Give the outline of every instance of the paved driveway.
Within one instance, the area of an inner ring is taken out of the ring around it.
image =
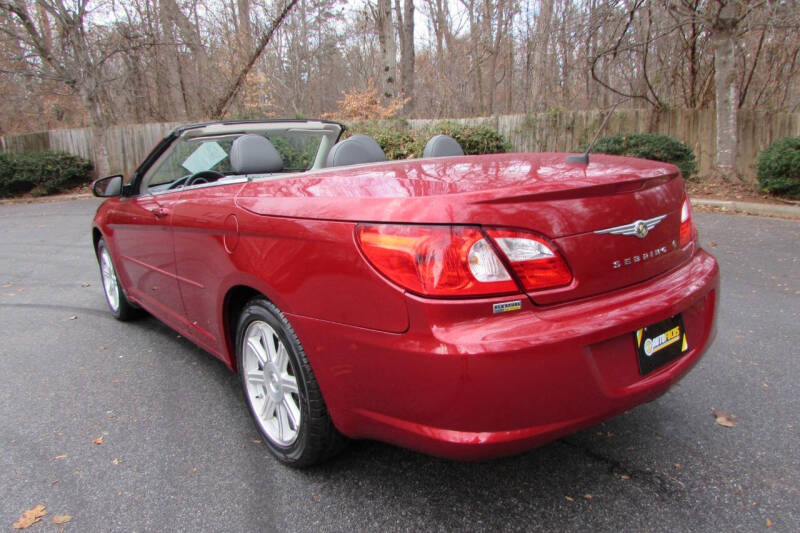
[[[90,243],[89,223],[98,201],[81,201],[0,207],[0,530],[9,530],[23,510],[44,503],[49,514],[31,531],[129,531],[186,530],[241,531],[464,530],[709,531],[798,530],[800,519],[800,222],[728,215],[696,214],[702,242],[719,258],[724,276],[718,340],[692,373],[661,399],[597,426],[517,457],[480,463],[453,463],[374,442],[354,442],[340,457],[316,469],[294,472],[270,459],[246,413],[237,379],[219,362],[151,318],[125,324],[114,321],[107,311]],[[711,413],[714,408],[733,416],[735,428],[719,427]],[[50,523],[53,514],[70,514],[74,520],[60,527]]]

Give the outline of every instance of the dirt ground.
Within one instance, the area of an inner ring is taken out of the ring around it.
[[[734,182],[725,180],[721,178],[712,176],[706,176],[699,178],[695,177],[691,180],[687,180],[687,187],[690,197],[695,198],[749,202],[783,205],[797,205],[799,202],[779,198],[760,191],[757,183]]]

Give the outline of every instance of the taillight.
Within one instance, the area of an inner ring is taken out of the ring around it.
[[[692,212],[690,202],[687,195],[684,200],[681,210],[681,218],[679,234],[679,238],[680,246],[682,247],[686,245],[692,240],[693,234],[693,229]]]
[[[433,296],[468,296],[511,293],[519,290],[492,247],[478,228],[465,226],[383,225],[359,225],[356,234],[361,248],[372,265],[384,275],[399,285],[413,292]]]
[[[535,235],[525,232],[510,230],[487,229],[487,233],[498,245],[526,290],[538,290],[568,285],[572,280],[572,274],[565,261],[542,239]]]

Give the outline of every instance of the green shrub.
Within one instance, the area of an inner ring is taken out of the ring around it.
[[[7,197],[30,193],[36,196],[40,196],[64,192],[76,186],[90,181],[93,167],[91,162],[76,156],[61,152],[10,153],[4,152],[0,154],[0,196]]]
[[[775,141],[760,153],[757,160],[757,178],[763,190],[770,193],[791,198],[800,199],[800,137],[787,137]]]
[[[592,152],[635,157],[671,163],[677,166],[684,177],[688,178],[697,171],[697,164],[695,155],[692,149],[681,142],[667,135],[651,133],[626,133],[600,138],[592,149]]]
[[[366,121],[352,123],[345,136],[357,134],[365,134],[375,139],[384,151],[388,159],[393,160],[421,157],[426,143],[429,139],[438,134],[450,135],[458,141],[467,155],[477,154],[500,153],[510,151],[512,147],[497,130],[485,125],[470,126],[451,121],[443,121],[433,126],[413,131],[407,121],[400,120]]]

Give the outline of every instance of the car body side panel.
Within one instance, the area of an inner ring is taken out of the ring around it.
[[[239,184],[232,184],[183,190],[173,215],[173,232],[180,287],[192,340],[230,364],[234,359],[227,337],[227,322],[223,314],[225,295],[233,286],[247,286],[263,294],[285,312],[367,328],[399,332],[409,327],[403,291],[389,285],[363,261],[353,239],[353,224],[327,221],[296,220],[259,216],[237,209],[232,201]]]
[[[146,195],[134,198],[114,199],[104,205],[106,231],[113,230],[114,234],[109,243],[115,265],[127,294],[163,321],[182,332],[186,327],[185,315],[176,270],[171,223],[173,210],[178,200],[177,192],[158,196]]]
[[[405,331],[409,325],[403,290],[389,284],[369,266],[360,253],[354,239],[354,224],[347,222],[309,220],[259,216],[240,210],[237,214],[240,236],[232,258],[237,269],[268,281],[279,307],[283,312],[364,328],[393,332]]]

